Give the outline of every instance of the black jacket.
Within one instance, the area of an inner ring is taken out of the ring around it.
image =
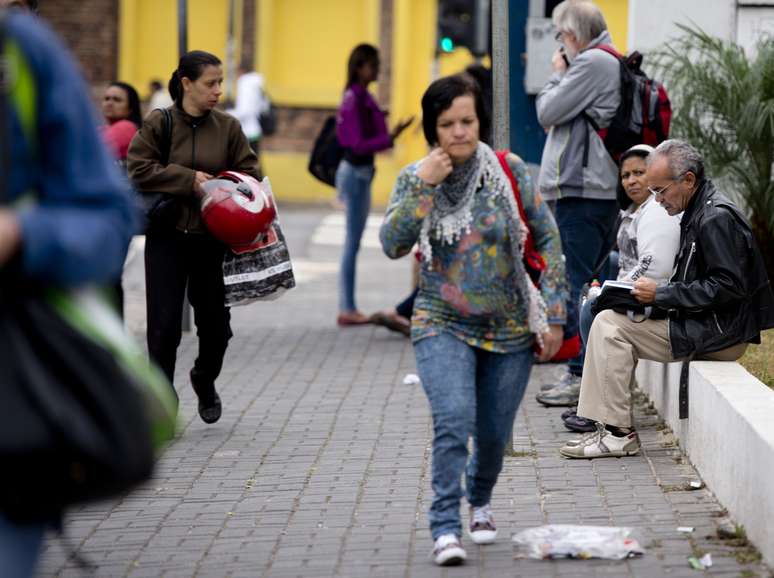
[[[674,272],[669,283],[657,289],[655,304],[669,311],[669,331],[672,353],[675,359],[690,357],[720,350],[742,342],[760,342],[760,331],[774,326],[774,296],[759,249],[754,239],[749,223],[736,206],[717,191],[711,181],[705,180],[691,199],[681,221],[681,242]]]

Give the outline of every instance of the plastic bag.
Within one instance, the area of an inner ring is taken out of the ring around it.
[[[295,287],[295,280],[287,245],[277,219],[267,233],[263,243],[254,251],[238,254],[227,250],[223,263],[223,268],[225,291],[225,302],[227,306],[237,306],[246,305],[256,301],[271,300],[276,299],[289,289]]]
[[[528,557],[537,559],[568,558],[590,559],[588,558],[621,559],[644,554],[644,550],[634,535],[634,529],[625,527],[583,526],[571,525],[547,525],[522,531],[513,536],[517,557]]]

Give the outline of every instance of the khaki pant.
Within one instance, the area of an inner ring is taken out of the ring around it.
[[[634,381],[634,372],[639,359],[666,362],[678,361],[672,355],[669,337],[667,320],[646,320],[640,323],[634,322],[625,315],[607,309],[599,313],[595,318],[590,332],[586,350],[577,415],[613,426],[632,428],[630,386]],[[720,351],[703,355],[697,359],[719,361],[733,361],[741,357],[747,346],[745,342]]]

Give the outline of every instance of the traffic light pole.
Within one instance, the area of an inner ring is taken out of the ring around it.
[[[495,150],[510,150],[510,114],[509,91],[509,12],[508,8],[509,0],[492,0],[492,60],[493,82],[493,142]],[[514,457],[513,430],[512,423],[505,450],[505,455]]]

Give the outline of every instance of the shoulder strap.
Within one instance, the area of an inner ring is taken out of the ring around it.
[[[531,237],[531,230],[529,230],[528,221],[523,206],[520,193],[520,189],[507,161],[507,157],[508,151],[504,150],[496,151],[497,157],[506,175],[509,179],[518,207],[521,220],[526,224],[529,231],[527,235]]]
[[[171,146],[173,122],[171,113],[168,108],[159,108],[162,114],[162,146],[161,151],[162,155],[161,160],[163,165],[165,166],[169,163],[169,159],[171,151]]]
[[[624,60],[624,56],[619,52],[612,46],[607,44],[600,44],[590,48],[595,49],[599,49],[610,54],[618,59],[619,61]]]

